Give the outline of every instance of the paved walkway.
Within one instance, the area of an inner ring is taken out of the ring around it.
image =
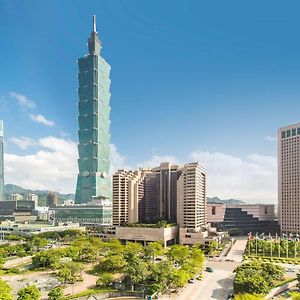
[[[83,281],[78,282],[74,284],[67,285],[67,286],[64,290],[64,295],[72,295],[80,293],[90,288],[94,288],[96,286],[97,276],[89,274],[84,271],[83,270],[82,275]],[[87,270],[91,268],[91,265],[86,265],[85,270]]]
[[[242,238],[237,238],[231,249],[226,257],[226,259],[235,261],[236,262],[242,262],[243,260],[243,254],[245,250],[247,242],[247,237],[240,237]]]
[[[12,268],[25,264],[30,264],[32,261],[32,256],[26,256],[26,257],[10,259],[5,262],[3,266],[3,268],[9,269]]]

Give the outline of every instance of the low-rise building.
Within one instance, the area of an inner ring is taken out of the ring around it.
[[[112,225],[112,207],[111,202],[105,199],[100,199],[96,197],[93,197],[92,201],[83,204],[63,205],[52,207],[49,208],[49,221],[65,222],[69,222],[78,223],[83,226],[92,227],[97,227],[108,226]]]
[[[67,230],[80,230],[85,231],[85,228],[80,226],[78,223],[57,223],[52,225],[48,224],[40,224],[36,223],[28,224],[22,224],[6,221],[8,222],[1,222],[0,227],[0,239],[4,239],[8,235],[31,235],[38,234],[46,232],[59,232]]]
[[[28,222],[35,221],[37,218],[37,213],[35,209],[35,202],[33,201],[17,200],[11,200],[7,201],[0,201],[0,221],[5,221],[7,220],[17,222]]]
[[[221,204],[208,204],[207,209],[207,214],[208,222],[215,226],[219,229],[228,231],[232,234],[242,235],[246,235],[250,232],[254,233],[279,233],[279,225],[275,217],[275,206],[270,204],[259,204],[231,205]]]

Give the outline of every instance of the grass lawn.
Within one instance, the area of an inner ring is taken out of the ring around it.
[[[117,290],[110,288],[105,288],[97,287],[95,288],[89,289],[80,293],[64,297],[64,300],[68,300],[75,299],[79,297],[88,296],[95,294],[111,292],[116,292]]]

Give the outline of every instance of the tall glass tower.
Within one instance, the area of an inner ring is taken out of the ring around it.
[[[3,201],[4,199],[4,163],[3,146],[3,140],[4,136],[3,127],[3,121],[0,120],[0,201]]]
[[[79,70],[78,77],[79,84],[78,93],[79,98],[78,105],[79,112],[78,119],[79,128],[78,133],[79,143],[78,147],[79,155],[78,163],[79,171],[77,182],[75,201],[77,203],[86,203],[94,196],[107,198],[111,199],[111,181],[109,175],[109,171],[110,163],[109,159],[110,125],[110,93],[109,91],[111,82],[109,76],[111,67],[102,57],[100,53],[101,49],[101,45],[96,28],[96,18],[94,15],[93,20],[93,27],[90,38],[88,40],[88,47],[89,53],[83,57],[78,59],[78,66]]]

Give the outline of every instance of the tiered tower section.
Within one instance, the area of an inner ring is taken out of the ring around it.
[[[78,133],[79,143],[78,147],[79,155],[78,163],[79,171],[75,199],[76,203],[87,203],[93,197],[101,197],[111,199],[111,182],[109,176],[109,169],[110,165],[109,156],[110,128],[110,77],[110,65],[104,60],[100,54],[101,50],[101,45],[96,28],[96,20],[94,15],[93,22],[93,28],[91,36],[88,40],[88,45],[89,53],[85,56],[78,59],[78,66],[79,70],[78,77],[79,84],[78,93],[79,98],[78,105],[79,112],[78,121],[79,128]]]

